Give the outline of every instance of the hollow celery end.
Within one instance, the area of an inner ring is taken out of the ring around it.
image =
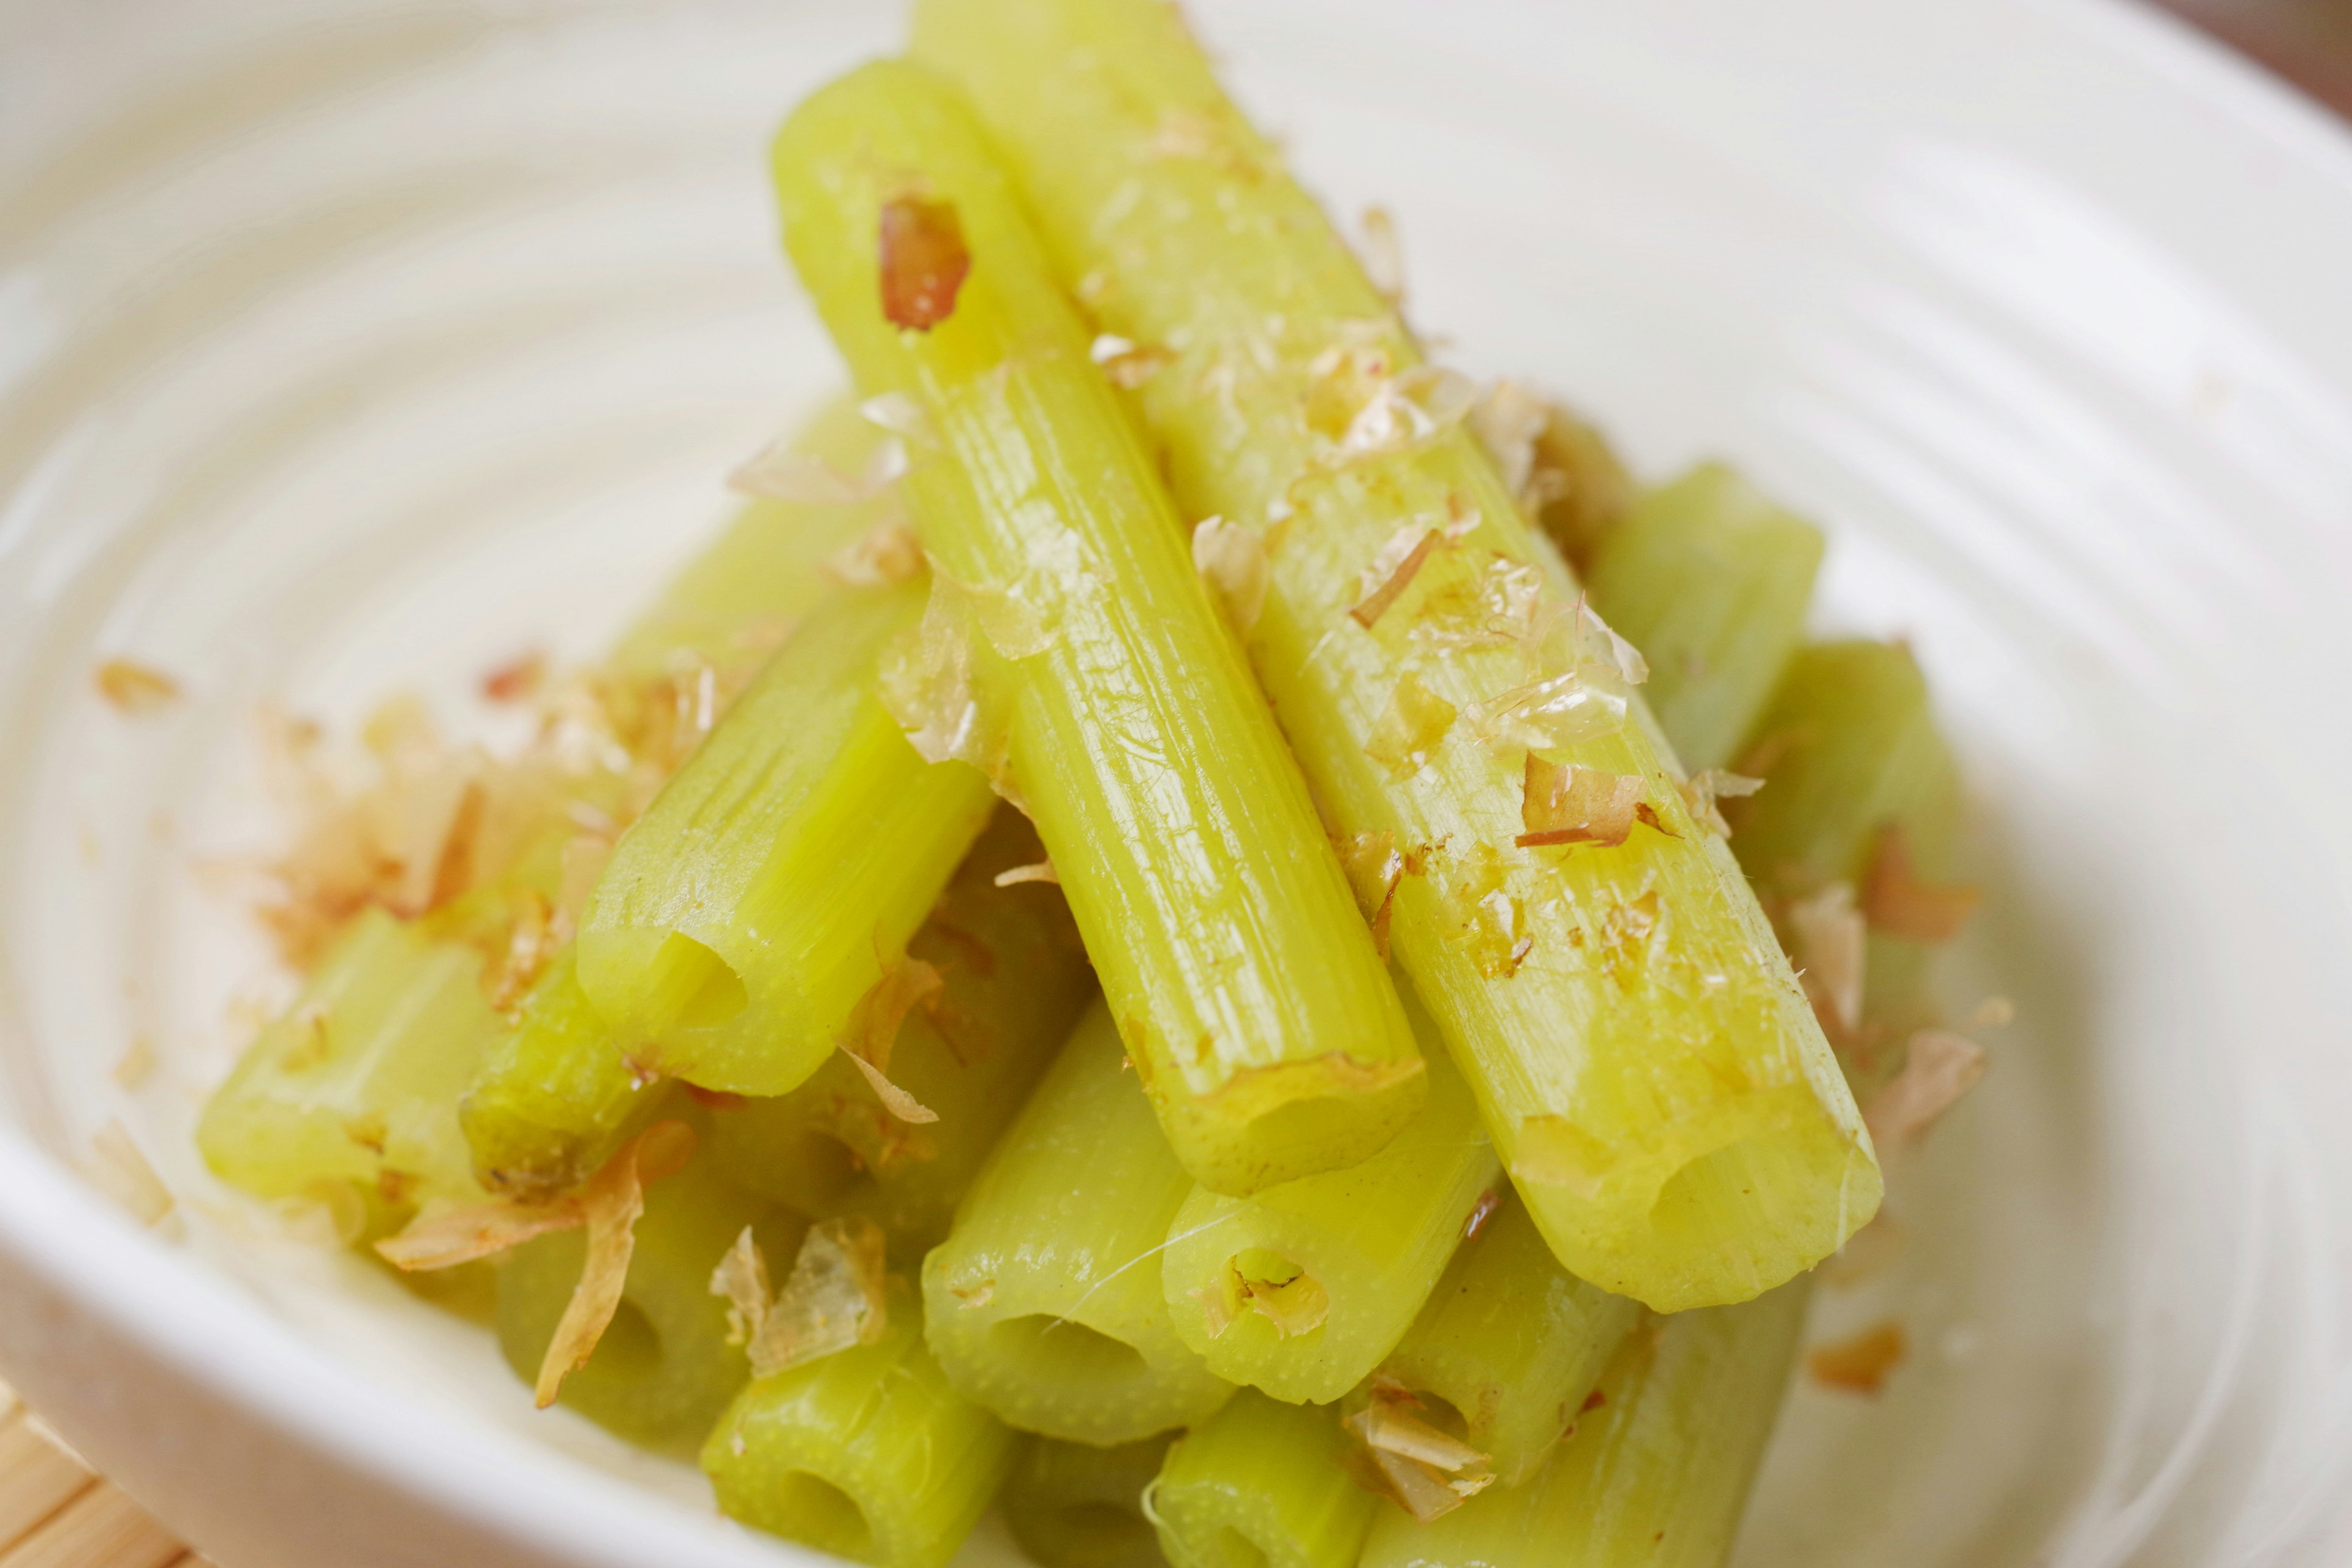
[[[1029,1436],[1023,1439],[997,1504],[1018,1545],[1039,1568],[1165,1568],[1155,1531],[1142,1510],[1143,1492],[1160,1472],[1172,1433],[1106,1448]]]
[[[1708,463],[1643,497],[1600,547],[1586,585],[1592,602],[1614,628],[1643,652],[1651,670],[1642,695],[1684,764],[1692,771],[1725,767],[1771,697],[1779,675],[1801,640],[1807,608],[1826,543],[1818,529],[1776,506],[1725,464]]]
[[[478,1181],[493,1191],[522,1196],[544,1195],[573,1187],[598,1166],[658,1099],[658,1079],[629,1061],[577,983],[572,950],[566,949],[528,994],[513,1024],[495,1039],[460,1100],[460,1119]]]
[[[1630,1334],[1601,1382],[1602,1402],[1535,1473],[1516,1486],[1496,1485],[1435,1521],[1421,1524],[1399,1510],[1379,1510],[1360,1559],[1362,1568],[1485,1568],[1496,1563],[1541,1563],[1548,1568],[1617,1568],[1634,1562],[1657,1568],[1719,1568],[1728,1552],[1783,1396],[1803,1316],[1807,1285],[1800,1281],[1752,1302],[1653,1321]]]
[[[649,1186],[636,1226],[621,1306],[588,1362],[564,1380],[560,1402],[630,1442],[689,1458],[750,1374],[743,1348],[730,1343],[727,1302],[711,1293],[710,1278],[721,1257],[745,1227],[754,1226],[768,1257],[792,1257],[797,1222],[769,1215],[769,1205],[726,1184],[708,1159],[696,1159],[687,1169]],[[534,1238],[503,1258],[497,1271],[495,1324],[501,1352],[520,1378],[531,1384],[583,1272],[585,1237],[576,1229]]]
[[[994,805],[984,780],[967,766],[926,764],[874,694],[883,649],[922,614],[923,585],[915,582],[879,591],[845,591],[806,620],[617,845],[583,914],[577,945],[580,984],[622,1043],[660,1070],[708,1088],[763,1096],[788,1092],[825,1059],[851,1013],[919,925]]]
[[[1172,507],[1115,395],[1086,362],[1088,336],[1049,274],[1018,204],[953,93],[922,68],[886,61],[856,71],[804,101],[777,135],[773,166],[787,247],[864,385],[921,398],[946,457],[908,476],[925,547],[977,596],[1035,612],[1019,638],[1029,651],[990,666],[982,686],[1009,696],[1011,771],[1062,868],[1064,885],[1181,1163],[1205,1185],[1237,1193],[1362,1157],[1408,1120],[1415,1096],[1411,1035],[1289,753],[1192,565]],[[920,334],[896,330],[877,310],[877,225],[919,174],[926,199],[951,205],[971,266],[950,311]],[[1215,766],[1171,767],[1167,758],[1213,759]]]
[[[1166,1087],[1179,1070],[1171,1063],[1150,1065],[1154,1053],[1148,1047],[1132,1055],[1157,1111],[1162,1131],[1188,1175],[1213,1193],[1243,1198],[1290,1181],[1346,1168],[1374,1155],[1408,1127],[1426,1101],[1428,1089],[1423,1062],[1417,1058],[1366,1063],[1342,1053],[1238,1070],[1213,1093],[1199,1097]]]
[[[700,1458],[723,1512],[751,1527],[878,1568],[940,1568],[952,1556],[994,1494],[1012,1462],[1013,1435],[994,1416],[954,1393],[926,1348],[916,1304],[903,1289],[893,1289],[885,1337],[752,1382],[735,1398],[702,1447]]]
[[[1413,1122],[1387,1147],[1358,1165],[1274,1186],[1244,1200],[1195,1189],[1171,1223],[1160,1262],[1163,1295],[1179,1335],[1219,1375],[1288,1403],[1329,1403],[1357,1385],[1399,1342],[1447,1264],[1473,1209],[1501,1176],[1468,1086],[1441,1051],[1429,1056],[1430,1100]],[[1276,1289],[1265,1311],[1252,1304],[1261,1286]]]
[[[1148,1252],[1089,1281],[990,1251],[957,1246],[953,1237],[927,1257],[923,1272],[926,1334],[944,1373],[960,1392],[1016,1427],[1062,1440],[1104,1446],[1133,1441],[1206,1419],[1234,1393],[1173,1331]]]
[[[481,991],[478,952],[436,940],[377,910],[362,915],[310,978],[292,1009],[264,1029],[204,1109],[195,1134],[199,1150],[216,1176],[258,1197],[316,1196],[321,1186],[345,1183],[359,1189],[371,1213],[403,1211],[432,1196],[478,1196],[454,1102],[499,1027]]]
[[[1173,1568],[1353,1568],[1377,1501],[1353,1480],[1344,1465],[1345,1444],[1335,1415],[1325,1408],[1284,1405],[1245,1389],[1219,1413],[1173,1445],[1146,1499],[1164,1554]]]
[[[1578,1279],[1560,1267],[1517,1196],[1506,1194],[1477,1234],[1459,1249],[1403,1340],[1380,1367],[1378,1375],[1414,1393],[1442,1426],[1458,1419],[1460,1436],[1487,1457],[1501,1483],[1513,1484],[1533,1471],[1573,1424],[1580,1407],[1643,1310],[1635,1302]]]

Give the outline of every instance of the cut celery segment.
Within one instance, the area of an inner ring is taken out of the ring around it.
[[[1162,1568],[1165,1562],[1153,1527],[1143,1512],[1143,1493],[1159,1471],[1173,1434],[1105,1447],[1032,1436],[1024,1437],[999,1500],[999,1507],[1019,1546],[1039,1568]]]
[[[923,1281],[929,1337],[946,1375],[959,1389],[1018,1427],[1069,1440],[1114,1445],[1200,1421],[1232,1392],[1177,1335],[1162,1296],[1158,1254],[1192,1185],[1158,1129],[1103,1002],[1087,1015],[964,1197],[949,1238],[925,1259]]]
[[[1358,1485],[1347,1469],[1347,1444],[1334,1412],[1327,1408],[1283,1404],[1244,1389],[1213,1416],[1174,1444],[1146,1499],[1164,1553],[1172,1568],[1353,1568],[1376,1507],[1376,1498]]]
[[[1425,1093],[1414,1039],[1298,772],[1231,633],[1200,579],[1172,503],[1123,408],[1089,359],[1090,337],[1052,279],[1014,195],[952,90],[923,68],[887,61],[863,68],[803,101],[777,137],[773,164],[788,251],[866,392],[907,402],[929,440],[904,483],[915,525],[936,566],[919,728],[937,747],[976,756],[1019,795],[1052,855],[1118,1024],[1179,1160],[1203,1185],[1236,1194],[1363,1159],[1407,1123]],[[893,304],[916,260],[885,260],[894,236],[908,236],[940,275],[939,294]]]

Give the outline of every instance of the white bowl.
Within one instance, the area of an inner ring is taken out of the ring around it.
[[[2154,16],[2086,0],[1656,0],[1647,5],[1203,0],[1202,20],[1240,89],[1342,213],[1380,199],[1402,218],[1419,320],[1473,370],[1530,372],[1595,409],[1650,472],[1721,452],[1834,530],[1823,623],[1909,634],[1933,673],[1979,795],[1991,898],[1958,989],[2016,999],[1990,1077],[1897,1198],[1912,1245],[1883,1278],[1820,1298],[1815,1333],[1899,1315],[1917,1350],[1875,1402],[1798,1388],[1742,1545],[1748,1564],[2315,1564],[2352,1559],[2352,830],[2340,798],[2352,772],[2352,144],[2337,127]],[[274,1238],[203,1175],[187,1145],[193,1110],[237,1043],[231,1004],[269,972],[243,918],[199,888],[194,864],[262,836],[243,722],[264,698],[342,717],[402,684],[461,707],[473,673],[530,643],[584,654],[723,509],[717,478],[834,379],[831,357],[774,253],[762,142],[798,93],[895,36],[888,8],[741,0],[709,3],[20,0],[0,20],[0,1367],[90,1458],[229,1568],[729,1564],[808,1559],[712,1520],[698,1476],[633,1456],[567,1415],[535,1415],[479,1332],[433,1314],[361,1265]],[[130,1129],[181,1200],[162,1231],[134,1227],[74,1174],[110,1119]],[[97,702],[89,671],[119,654],[178,675],[189,700],[138,723]],[[108,1071],[142,1034],[164,1065],[135,1091]]]

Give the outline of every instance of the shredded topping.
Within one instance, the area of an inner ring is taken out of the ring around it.
[[[996,874],[992,884],[1000,889],[1027,883],[1045,883],[1059,885],[1060,879],[1052,861],[1048,858],[1035,863],[1013,867]]]
[[[1427,441],[1462,423],[1475,398],[1475,384],[1460,373],[1439,366],[1420,365],[1379,379],[1339,437],[1327,466],[1343,466],[1405,450]]]
[[[545,685],[549,670],[547,657],[542,650],[528,650],[484,673],[478,686],[483,700],[496,704],[513,704],[534,699]]]
[[[1243,1311],[1255,1311],[1271,1322],[1281,1338],[1287,1339],[1313,1331],[1327,1321],[1331,1305],[1327,1289],[1297,1264],[1260,1249],[1251,1249],[1225,1259],[1215,1286],[1192,1293],[1202,1302],[1211,1338],[1219,1337]]]
[[[883,315],[895,326],[925,332],[950,318],[972,263],[954,206],[949,202],[908,195],[883,204],[878,225],[879,293]]]
[[[120,714],[136,717],[154,713],[178,700],[183,694],[181,685],[171,677],[150,667],[124,658],[110,658],[99,666],[93,679],[100,697]]]
[[[1214,516],[1201,521],[1192,532],[1192,542],[1194,568],[1216,593],[1235,629],[1246,635],[1260,618],[1267,592],[1267,560],[1263,536],[1248,528]]]
[[[877,1343],[887,1331],[886,1238],[878,1226],[860,1216],[825,1220],[811,1227],[802,1241],[792,1272],[747,1342],[753,1375],[761,1378],[857,1345]]]
[[[1456,939],[1486,979],[1504,979],[1514,975],[1533,949],[1534,942],[1521,899],[1510,889],[1512,864],[1496,847],[1480,841],[1465,857],[1457,857],[1453,875],[1444,879],[1443,897],[1460,931]]]
[[[772,1298],[764,1256],[756,1240],[751,1226],[746,1226],[715,1268],[709,1283],[710,1292],[728,1300],[728,1345],[747,1346],[763,1331]]]
[[[1401,780],[1412,776],[1428,764],[1454,723],[1457,711],[1454,705],[1429,689],[1410,668],[1400,677],[1387,708],[1365,746],[1366,754]]]
[[[879,497],[908,472],[910,465],[906,444],[894,438],[879,444],[858,476],[847,475],[822,459],[797,449],[792,436],[779,437],[740,465],[728,478],[728,486],[738,493],[799,504],[827,506],[858,505]]]
[[[900,1121],[919,1124],[938,1121],[938,1113],[922,1105],[887,1077],[890,1057],[904,1019],[916,1005],[928,1004],[942,988],[941,975],[936,967],[921,960],[903,956],[895,963],[885,963],[880,977],[852,1011],[838,1049],[856,1066],[887,1110]]]
[[[1622,846],[1633,832],[1644,783],[1639,774],[1619,774],[1547,761],[1530,752],[1526,760],[1521,816],[1524,830],[1514,841],[1521,847],[1591,843],[1602,847]]]
[[[1376,1489],[1425,1523],[1448,1513],[1494,1482],[1489,1457],[1415,1415],[1421,1403],[1410,1393],[1383,1378],[1374,1379],[1366,1405],[1344,1418],[1344,1426],[1362,1445]]]
[[[1386,963],[1390,950],[1390,927],[1395,894],[1404,876],[1423,873],[1432,849],[1425,844],[1400,850],[1392,831],[1381,831],[1334,837],[1332,842],[1370,928],[1379,956]]]
[[[977,1310],[984,1308],[992,1301],[995,1287],[994,1279],[984,1279],[978,1286],[967,1288],[950,1288],[950,1293],[957,1299],[961,1310]]]
[[[1362,215],[1360,258],[1368,280],[1392,309],[1402,307],[1406,286],[1402,242],[1394,218],[1385,207],[1375,205],[1367,208]]]
[[[1890,1320],[1843,1340],[1813,1349],[1807,1357],[1808,1371],[1816,1383],[1825,1387],[1863,1394],[1875,1394],[1906,1353],[1906,1338],[1901,1324]]]
[[[1864,879],[1861,904],[1870,925],[1893,935],[1917,942],[1935,944],[1948,942],[1959,933],[1980,901],[1981,890],[1970,885],[1928,883],[1916,879],[1905,833],[1899,824],[1890,823],[1881,830]]]
[[[1793,954],[1801,968],[1802,984],[1825,1030],[1834,1040],[1851,1037],[1862,1022],[1867,934],[1850,884],[1836,882],[1789,906],[1787,919],[1794,935]]]
[[[1166,349],[1137,344],[1123,337],[1107,333],[1097,336],[1090,345],[1090,359],[1103,370],[1109,382],[1126,391],[1139,388],[1174,358]]]
[[[534,1394],[540,1409],[555,1402],[564,1378],[586,1363],[621,1303],[634,1247],[634,1226],[642,1214],[645,1186],[681,1167],[692,1152],[696,1135],[681,1121],[656,1122],[629,1142],[582,1186],[577,1196],[588,1239],[583,1277],[557,1326],[540,1369]]]
[[[1717,805],[1721,800],[1750,797],[1763,787],[1764,780],[1722,770],[1704,770],[1677,786],[1692,818],[1727,839],[1732,836],[1732,827]]]
[[[93,1136],[86,1172],[92,1183],[141,1225],[151,1226],[160,1224],[174,1208],[174,1199],[121,1121],[110,1118]]]
[[[913,529],[902,520],[890,519],[829,555],[821,568],[833,580],[851,587],[878,587],[913,581],[926,570],[926,558]]]
[[[864,400],[859,406],[861,416],[871,424],[916,447],[936,447],[940,443],[927,410],[918,399],[906,392],[887,392]]]
[[[1470,416],[1470,426],[1485,445],[1523,509],[1550,534],[1579,575],[1586,574],[1599,543],[1624,515],[1633,494],[1632,479],[1599,431],[1524,384],[1505,380],[1492,385]]]
[[[1445,539],[1442,531],[1408,521],[1392,535],[1360,574],[1359,600],[1348,612],[1359,624],[1369,630],[1404,592],[1428,559]]]
[[[1986,1053],[1975,1042],[1948,1030],[1928,1029],[1912,1035],[1902,1069],[1872,1097],[1864,1112],[1864,1121],[1883,1162],[1916,1146],[1943,1116],[1968,1093],[1983,1076],[1989,1064]]]
[[[1501,1204],[1501,1195],[1497,1190],[1490,1188],[1482,1193],[1465,1221],[1462,1238],[1465,1242],[1475,1238]]]

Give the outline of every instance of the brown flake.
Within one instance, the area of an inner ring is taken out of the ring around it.
[[[1875,1394],[1906,1353],[1906,1338],[1901,1324],[1889,1320],[1847,1338],[1811,1350],[1807,1356],[1807,1368],[1813,1381],[1824,1387],[1862,1394]]]
[[[184,693],[178,681],[163,672],[130,659],[116,658],[105,661],[97,668],[93,680],[101,698],[120,714],[135,717],[152,714],[177,701]]]
[[[1931,944],[1946,942],[1958,936],[1982,899],[1980,889],[1967,884],[1934,884],[1916,879],[1905,834],[1899,823],[1888,823],[1881,831],[1864,880],[1861,906],[1871,926],[1905,940]]]
[[[951,203],[909,195],[884,203],[878,219],[879,295],[883,315],[896,326],[926,332],[950,318],[971,264],[958,216]]]
[[[1522,847],[1587,844],[1606,847],[1622,846],[1629,837],[1642,808],[1643,778],[1637,774],[1620,774],[1549,762],[1531,752],[1527,756],[1523,779],[1522,832],[1514,842]]]

